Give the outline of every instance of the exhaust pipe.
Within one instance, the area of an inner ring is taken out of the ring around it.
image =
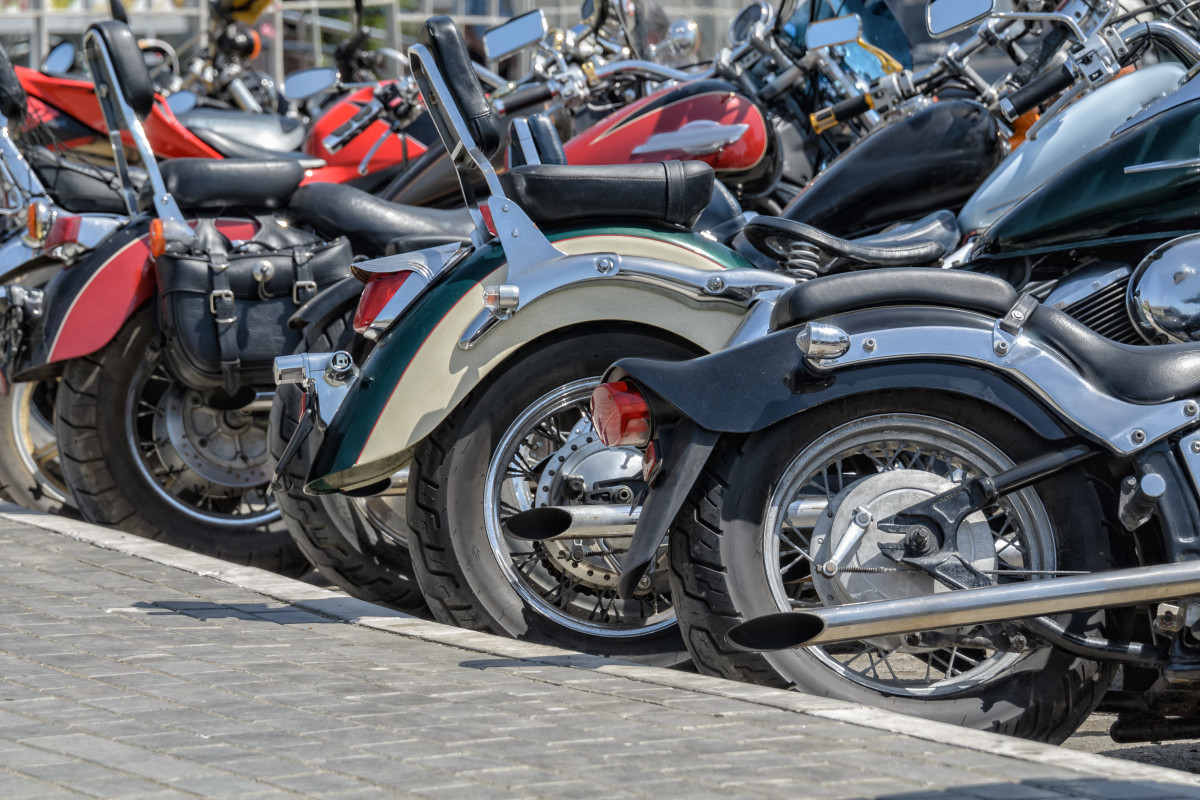
[[[1093,609],[1145,604],[1200,594],[1200,560],[1175,564],[1134,568],[1051,580],[948,592],[894,600],[850,604],[806,611],[772,614],[749,620],[729,630],[726,641],[739,650],[758,652],[837,643],[877,637],[957,627]]]
[[[544,541],[556,539],[582,539],[626,537],[632,536],[641,513],[641,508],[627,505],[581,505],[577,506],[550,506],[534,508],[514,515],[505,522],[508,533],[515,538],[531,541]],[[789,508],[788,523],[797,528],[812,528],[820,514],[827,509],[827,500],[823,498],[793,502]]]

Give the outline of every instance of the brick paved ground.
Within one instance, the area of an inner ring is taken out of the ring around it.
[[[448,628],[380,609],[313,586],[59,518],[0,513],[0,799],[91,797],[152,798],[380,797],[711,798],[887,798],[893,800],[1092,798],[1200,798],[1200,777],[906,718],[886,712],[667,670],[644,668]]]

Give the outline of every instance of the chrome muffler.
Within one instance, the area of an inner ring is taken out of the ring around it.
[[[1200,560],[1175,564],[1135,568],[1048,580],[948,592],[888,601],[878,601],[767,615],[744,622],[727,632],[727,641],[738,649],[755,652],[840,643],[878,637],[974,625],[1093,609],[1152,603],[1200,594]]]
[[[574,506],[544,506],[521,512],[507,519],[505,525],[508,533],[516,538],[531,541],[545,541],[555,539],[586,539],[624,537],[632,536],[641,513],[641,508],[627,505],[578,505]],[[787,522],[794,527],[812,528],[820,514],[827,509],[827,500],[823,498],[796,501],[789,506]]]

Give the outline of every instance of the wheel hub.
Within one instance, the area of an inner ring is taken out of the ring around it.
[[[812,570],[814,586],[826,606],[931,595],[952,590],[924,572],[899,565],[880,551],[879,544],[903,544],[906,534],[880,531],[876,523],[912,505],[954,488],[957,484],[941,476],[920,470],[896,469],[868,477],[833,498],[834,515],[822,514],[814,529],[814,564],[826,564],[844,537],[858,532],[854,525],[855,511],[862,509],[870,513],[871,519],[858,543],[831,577],[817,569]],[[962,523],[958,532],[959,553],[978,570],[993,570],[996,566],[995,546],[991,530],[982,512],[975,512]],[[881,647],[896,649],[905,647],[901,637],[871,640]],[[859,572],[853,570],[883,570]]]
[[[177,386],[167,392],[163,404],[164,414],[157,420],[155,434],[160,441],[163,433],[182,463],[205,480],[221,486],[242,488],[263,485],[270,479],[268,456],[266,421],[240,411],[221,411],[205,405],[199,393]]]
[[[535,506],[631,503],[634,495],[633,485],[641,480],[641,453],[631,448],[611,449],[602,444],[589,424],[575,427],[565,444],[546,459],[535,496]],[[615,589],[621,573],[614,567],[613,550],[609,539],[579,540],[562,539],[543,543],[550,567],[573,578],[585,586],[596,589]]]

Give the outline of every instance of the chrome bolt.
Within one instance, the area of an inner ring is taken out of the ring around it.
[[[995,353],[1002,356],[1006,354],[1009,350],[1009,346],[1007,342],[1002,340],[1000,340],[995,343],[994,348]]]
[[[651,581],[649,577],[644,574],[638,581],[638,589],[648,589],[651,585]]]
[[[519,233],[518,229],[513,229],[511,232],[511,236],[515,238],[519,236]]]
[[[717,275],[708,280],[707,285],[708,292],[721,292],[725,287],[725,283],[723,279]]]
[[[866,352],[873,352],[876,348],[877,344],[875,339],[869,338],[864,340],[862,344],[863,348]]]
[[[1191,451],[1194,453],[1200,454],[1200,440],[1192,442],[1190,446]]]
[[[504,204],[503,206],[502,204],[502,212],[506,212],[507,213],[510,209],[509,205],[508,204]]]
[[[1194,416],[1200,411],[1200,407],[1194,401],[1188,401],[1183,408],[1184,414],[1189,417]]]
[[[596,268],[599,273],[606,274],[613,270],[615,265],[611,258],[601,258],[596,261]]]
[[[1141,429],[1136,429],[1131,432],[1130,437],[1135,444],[1140,444],[1144,442],[1146,438],[1145,432]]]
[[[1025,316],[1023,312],[1019,310],[1012,310],[1011,314],[1014,320],[1023,320]]]
[[[827,577],[832,577],[838,572],[838,565],[835,561],[831,560],[821,565],[820,568],[821,573]]]
[[[860,509],[855,512],[854,520],[855,524],[865,529],[872,521],[872,516],[868,510]]]
[[[340,371],[348,369],[352,363],[350,355],[343,351],[334,352],[330,362],[334,369]]]

